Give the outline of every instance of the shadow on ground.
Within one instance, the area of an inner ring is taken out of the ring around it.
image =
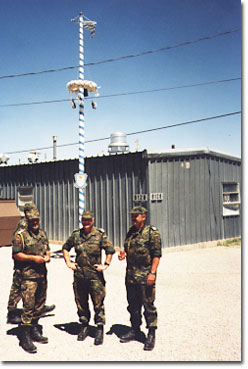
[[[119,324],[116,324],[112,325],[109,331],[105,333],[108,335],[114,334],[120,339],[123,335],[127,334],[130,330],[130,327],[129,327],[125,325]],[[141,332],[141,336],[136,340],[139,342],[144,343],[146,339],[145,333]]]
[[[16,327],[11,329],[6,332],[8,336],[9,335],[12,335],[17,336],[18,339],[20,336],[20,330],[21,332],[20,326],[18,326]]]
[[[67,323],[55,324],[54,327],[60,330],[70,334],[73,335],[77,335],[79,334],[82,327],[82,326],[80,323],[76,322],[69,322],[71,323]],[[95,338],[96,328],[96,327],[89,325],[89,333],[88,335],[93,338],[94,336]]]

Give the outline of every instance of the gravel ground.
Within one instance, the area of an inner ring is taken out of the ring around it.
[[[26,353],[20,346],[16,335],[18,326],[6,324],[6,308],[12,277],[11,247],[0,247],[1,265],[0,273],[1,283],[0,308],[0,357],[2,362],[32,361],[93,362],[111,361],[118,362],[150,362],[161,361],[168,362],[221,361],[236,362],[241,360],[241,249],[234,247],[220,247],[200,248],[184,251],[170,249],[164,251],[160,262],[157,283],[156,305],[158,310],[158,328],[156,338],[156,345],[153,351],[149,352],[143,350],[142,342],[119,343],[119,335],[126,331],[129,326],[129,315],[126,309],[126,297],[124,281],[125,271],[125,261],[119,261],[116,253],[113,258],[111,266],[105,273],[107,296],[105,301],[106,319],[104,342],[102,346],[94,346],[94,325],[92,316],[90,335],[84,342],[77,342],[77,335],[79,327],[72,287],[72,273],[65,265],[63,258],[53,258],[48,266],[48,278],[49,282],[47,304],[56,304],[56,309],[46,317],[42,318],[40,322],[43,326],[43,334],[49,338],[49,344],[37,344],[38,350],[36,354]],[[51,250],[59,250],[59,245],[52,245]],[[142,329],[144,333],[148,332],[143,321]]]

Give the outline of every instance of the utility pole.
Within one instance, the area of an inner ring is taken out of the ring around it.
[[[57,136],[53,136],[53,160],[56,160],[57,158],[57,150],[55,149],[57,149],[56,145],[57,141]]]

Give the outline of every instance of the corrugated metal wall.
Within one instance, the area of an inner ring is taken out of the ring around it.
[[[90,158],[86,161],[86,172],[89,177],[87,188],[87,193],[86,200],[87,208],[94,211],[96,219],[96,225],[105,229],[114,244],[119,246],[123,244],[127,230],[130,226],[130,211],[133,205],[133,195],[139,193],[147,193],[147,164],[145,159],[146,153],[145,151],[141,153],[105,156],[104,158],[100,157]]]
[[[240,160],[231,160],[213,155],[204,154],[192,155],[182,153],[174,155],[166,153],[149,155],[145,151],[134,153],[86,158],[85,165],[88,180],[86,190],[86,208],[94,211],[97,226],[105,229],[115,246],[122,245],[127,231],[131,224],[130,219],[130,210],[135,205],[145,205],[149,211],[148,222],[158,227],[161,233],[164,247],[171,246],[189,244],[238,236],[241,234],[241,216],[222,217],[222,182],[241,182],[241,165]],[[63,241],[69,236],[73,229],[78,228],[78,190],[74,185],[74,174],[78,172],[78,159],[73,160],[0,167],[0,187],[2,187],[2,198],[9,199],[17,199],[18,186],[33,186],[34,200],[40,210],[41,218],[41,225],[47,232],[50,240],[58,240]],[[133,196],[137,194],[145,194],[149,200],[142,202],[135,202]],[[151,194],[155,193],[162,194],[163,199],[151,200]]]
[[[130,211],[133,204],[133,194],[147,192],[147,172],[146,151],[138,153],[100,157],[86,158],[85,163],[86,172],[88,176],[88,184],[86,188],[86,208],[95,212],[95,222],[97,226],[105,229],[115,246],[123,244],[125,235],[130,225]],[[2,195],[4,199],[18,199],[18,186],[33,186],[34,200],[40,212],[41,218],[41,227],[45,229],[50,240],[56,240],[65,241],[74,228],[78,228],[78,190],[73,184],[74,174],[78,172],[78,160],[61,161],[13,166],[8,166],[0,169],[0,184],[3,188]]]
[[[149,163],[148,167],[149,179],[149,189],[150,193],[163,193],[163,201],[153,201],[150,203],[151,223],[155,225],[160,229],[165,247],[170,246],[190,244],[233,237],[241,235],[241,223],[240,216],[223,217],[222,212],[222,182],[241,182],[241,167],[240,162],[231,161],[209,155],[183,156],[169,156],[163,155],[149,155]]]

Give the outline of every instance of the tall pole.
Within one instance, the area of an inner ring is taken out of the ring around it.
[[[84,91],[82,87],[78,95],[79,99],[79,174],[84,174],[85,168],[84,158],[85,150],[84,148],[85,144],[85,132],[84,109]],[[84,80],[84,53],[83,30],[83,15],[80,11],[79,20],[79,80]],[[79,188],[79,227],[81,224],[81,220],[82,214],[85,208],[85,194],[83,188]]]

